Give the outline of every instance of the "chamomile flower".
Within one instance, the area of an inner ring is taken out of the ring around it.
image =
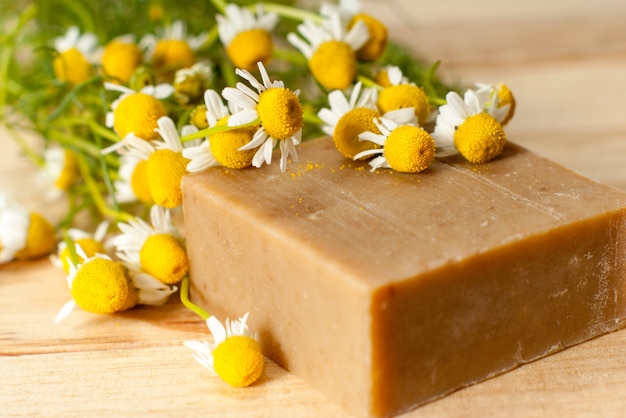
[[[217,374],[227,383],[235,387],[246,387],[257,381],[262,374],[264,366],[264,358],[257,340],[257,336],[250,331],[247,324],[248,312],[241,319],[230,322],[228,319],[225,326],[213,316],[209,317],[206,322],[209,329],[214,339],[213,343],[197,341],[187,341],[183,344],[192,350],[194,359],[201,365]]]
[[[351,85],[356,76],[357,68],[357,62],[356,51],[364,45],[369,40],[369,33],[365,24],[362,20],[357,21],[346,33],[338,13],[331,13],[322,24],[317,24],[307,19],[297,27],[304,40],[294,33],[289,33],[287,37],[288,42],[298,49],[308,60],[308,66],[314,78],[327,89],[344,89]]]
[[[435,154],[435,144],[429,133],[419,126],[412,124],[405,124],[401,125],[389,118],[382,117],[374,121],[380,133],[366,132],[359,135],[362,140],[374,142],[383,149],[366,150],[356,155],[355,160],[370,155],[381,154],[369,163],[373,171],[379,168],[391,168],[397,172],[417,173],[426,169],[433,161]]]
[[[57,325],[70,314],[77,306],[88,312],[100,314],[110,314],[130,309],[138,305],[162,305],[176,289],[166,286],[154,279],[148,277],[132,275],[121,263],[113,260],[107,255],[99,253],[89,257],[80,245],[74,244],[77,257],[79,261],[70,260],[68,273],[66,279],[72,297],[58,312],[54,321]]]
[[[202,99],[203,93],[208,89],[211,84],[213,75],[211,66],[206,61],[201,61],[196,63],[189,68],[184,68],[177,71],[174,78],[174,87],[175,91],[174,96],[178,102],[184,104],[195,103]]]
[[[117,251],[117,255],[131,271],[145,273],[165,284],[170,285],[178,283],[188,272],[188,262],[186,250],[177,235],[171,221],[169,211],[155,205],[151,208],[150,215],[151,225],[139,217],[129,222],[117,224],[122,232],[112,240]]]
[[[225,9],[225,15],[216,15],[219,36],[229,58],[235,67],[251,71],[255,69],[257,62],[268,63],[272,56],[274,48],[271,34],[278,21],[278,15],[274,13],[265,13],[261,3],[257,3],[256,16],[251,10],[229,3]]]
[[[500,122],[487,111],[494,110],[494,106],[488,107],[486,112],[484,103],[476,92],[470,89],[466,91],[463,98],[456,92],[449,92],[446,96],[447,104],[440,106],[433,137],[437,143],[447,145],[453,142],[459,153],[471,163],[484,163],[497,157],[502,151],[506,142],[506,135]]]
[[[372,16],[361,11],[362,7],[360,1],[356,0],[340,0],[338,5],[327,3],[323,4],[320,9],[321,16],[329,16],[335,13],[339,13],[341,20],[347,24],[349,30],[358,20],[362,20],[365,24],[369,33],[369,39],[357,52],[357,56],[359,60],[367,62],[374,61],[380,57],[384,51],[388,40],[388,31],[386,26],[381,22]]]
[[[390,85],[382,89],[379,93],[377,104],[380,111],[383,114],[391,110],[406,108],[413,108],[419,124],[423,125],[429,122],[431,113],[429,99],[423,89],[414,83],[408,81],[403,75],[401,71],[398,67],[387,67],[387,78]]]
[[[187,29],[184,23],[179,20],[175,20],[171,24],[155,35],[145,35],[140,42],[140,47],[146,49],[147,60],[167,78],[174,74],[179,69],[191,67],[196,61],[196,51],[202,47],[208,38],[208,33],[204,32],[196,36],[192,36],[187,33]]]
[[[213,134],[199,146],[186,148],[182,154],[191,161],[186,168],[190,172],[198,172],[219,164],[229,168],[239,169],[251,166],[256,150],[240,150],[240,148],[250,142],[258,128],[256,126],[233,129]],[[207,90],[205,94],[206,118],[208,127],[212,127],[226,125],[231,114],[239,109],[231,103],[230,108],[224,104],[219,94],[213,90]]]
[[[173,86],[164,83],[156,86],[149,85],[144,87],[139,91],[135,91],[129,88],[111,83],[104,83],[107,90],[120,92],[122,93],[111,105],[112,110],[107,113],[105,122],[107,127],[112,128],[122,139],[131,133],[138,137],[147,140],[157,139],[159,134],[155,131],[158,119],[167,115],[167,111],[162,101],[173,94],[174,90]],[[106,151],[111,151],[117,148],[115,147]]]
[[[118,177],[114,182],[115,195],[116,201],[120,203],[141,202],[150,205],[155,203],[150,192],[147,172],[148,160],[150,153],[150,147],[145,153],[140,146],[136,151],[123,153],[120,157],[120,166],[118,170]]]
[[[504,126],[511,120],[514,115],[516,104],[515,99],[511,91],[506,84],[502,83],[496,84],[476,83],[477,88],[476,93],[484,104],[485,110],[489,113]]]
[[[15,259],[27,259],[39,257],[49,253],[53,248],[56,241],[54,229],[50,223],[42,216],[35,212],[29,212],[15,201],[11,199],[4,193],[0,193],[0,264],[9,262]]]
[[[380,147],[372,142],[359,140],[359,134],[366,131],[379,132],[373,120],[380,116],[376,106],[376,90],[372,88],[362,88],[362,83],[358,82],[353,88],[349,98],[340,90],[335,90],[329,93],[328,98],[330,108],[323,108],[318,112],[318,116],[325,124],[321,129],[327,134],[332,136],[336,147],[341,154],[351,159],[357,154],[363,151]],[[394,112],[399,123],[415,123],[414,113],[409,109],[401,109]]]
[[[250,72],[237,68],[236,73],[249,82],[251,86],[255,88],[257,92],[242,83],[237,83],[237,88],[228,87],[223,90],[222,95],[228,102],[237,106],[241,109],[230,116],[228,120],[228,126],[239,126],[259,121],[261,126],[255,133],[251,141],[238,149],[242,151],[257,149],[252,162],[253,166],[260,167],[264,162],[270,165],[274,146],[279,140],[281,153],[280,167],[281,171],[285,171],[288,158],[292,156],[295,162],[298,157],[296,147],[301,141],[302,129],[304,122],[303,109],[299,99],[300,90],[293,91],[285,87],[282,81],[271,81],[265,68],[262,63],[257,63],[263,82],[259,82]]]
[[[106,76],[110,78],[112,83],[121,84],[128,84],[133,74],[143,63],[143,53],[136,43],[133,35],[125,35],[113,39],[105,45],[101,59],[103,70]]]
[[[67,230],[67,235],[71,242],[79,246],[87,258],[95,256],[97,253],[105,254],[106,250],[104,241],[106,237],[109,225],[109,221],[103,221],[98,226],[94,232],[92,233],[79,229],[74,228]],[[68,275],[72,260],[72,256],[66,242],[63,240],[58,243],[56,255],[51,256],[52,263],[63,269]],[[78,257],[77,263],[82,263],[86,258]]]
[[[58,53],[53,60],[53,69],[56,77],[60,80],[74,84],[78,84],[87,81],[93,74],[93,64],[97,61],[98,49],[98,40],[95,34],[89,33],[85,33],[81,34],[79,28],[75,26],[71,26],[62,37],[59,37],[54,40],[54,45],[55,49]]]
[[[377,84],[384,88],[392,86],[392,85],[405,84],[409,83],[409,80],[403,74],[399,67],[392,65],[387,65],[382,68],[377,72],[375,76],[375,80]]]
[[[85,311],[100,314],[109,314],[129,309],[135,306],[137,302],[137,295],[135,289],[122,264],[113,260],[109,256],[99,253],[91,257],[87,256],[80,246],[75,245],[75,252],[83,260],[80,262],[70,261],[69,271],[66,278],[71,295],[71,300],[64,305],[57,314],[55,320],[57,324],[69,315],[77,305]]]
[[[77,182],[79,178],[76,157],[72,151],[58,147],[50,147],[43,152],[44,164],[41,173],[41,181],[42,185],[46,190],[46,194],[48,198],[53,199],[60,197],[62,193],[67,191],[73,185]]]

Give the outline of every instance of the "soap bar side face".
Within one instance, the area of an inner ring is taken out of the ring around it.
[[[510,143],[500,158],[476,167],[454,157],[436,162],[424,172],[414,176],[381,169],[371,174],[366,163],[347,161],[337,153],[330,138],[302,144],[301,163],[288,165],[286,174],[274,166],[238,171],[216,168],[186,176],[183,182],[184,210],[190,266],[192,300],[219,317],[238,317],[250,309],[250,326],[259,333],[265,354],[312,384],[356,416],[390,416],[530,360],[622,326],[624,318],[625,193],[592,181]]]
[[[374,370],[373,408],[377,415],[384,416],[425,403],[460,387],[472,384],[591,338],[623,327],[626,315],[626,212],[622,210],[604,214],[510,244],[414,278],[380,288],[375,294],[372,309],[373,366]]]
[[[221,319],[236,318],[250,310],[248,323],[251,329],[258,334],[263,353],[276,362],[307,381],[348,410],[357,410],[369,400],[362,398],[369,394],[371,386],[371,351],[368,289],[345,277],[345,273],[311,254],[306,248],[299,248],[300,243],[286,239],[279,231],[268,229],[265,216],[273,217],[272,211],[254,217],[241,209],[246,203],[233,201],[205,190],[206,182],[193,177],[186,179],[184,207],[185,223],[189,230],[187,241],[190,262],[191,300]]]

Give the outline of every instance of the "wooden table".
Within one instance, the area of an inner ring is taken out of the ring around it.
[[[77,310],[58,326],[52,325],[56,312],[69,298],[63,275],[45,259],[29,262],[14,262],[0,267],[0,415],[17,416],[145,416],[302,417],[342,417],[346,414],[298,378],[268,360],[263,380],[247,390],[232,389],[198,365],[182,342],[188,339],[209,339],[206,327],[196,316],[183,308],[175,297],[163,308],[140,308],[119,315],[99,316]],[[531,0],[513,3],[494,0],[423,2],[414,5],[412,0],[364,1],[364,9],[389,25],[393,39],[410,45],[428,61],[442,60],[441,75],[448,81],[506,82],[519,99],[516,117],[507,128],[509,138],[586,175],[626,191],[626,3],[622,0],[601,0],[582,2]],[[626,329],[590,341],[458,392],[402,417],[464,417],[626,416]],[[27,161],[17,158],[17,147],[0,131],[0,189],[7,191],[29,207],[43,211],[53,219],[63,213],[63,205],[45,206],[34,185],[35,172]]]

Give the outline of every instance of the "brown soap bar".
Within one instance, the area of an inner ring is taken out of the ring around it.
[[[483,165],[466,164],[459,156],[436,162],[421,174],[403,174],[384,169],[372,173],[366,163],[346,160],[336,150],[328,137],[301,145],[299,163],[290,163],[286,173],[281,173],[277,164],[258,169],[232,170],[219,167],[185,177],[183,182],[185,219],[193,300],[221,319],[236,318],[250,310],[250,328],[258,332],[265,354],[310,383],[356,416],[392,416],[446,394],[625,325],[626,306],[626,194],[576,174],[519,146],[508,144],[499,159]]]

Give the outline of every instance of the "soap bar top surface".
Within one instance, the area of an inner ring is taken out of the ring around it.
[[[372,173],[366,162],[347,160],[336,151],[330,137],[301,144],[300,162],[291,162],[283,174],[276,165],[255,169],[235,170],[216,168],[189,176],[185,180],[200,188],[209,186],[206,192],[220,195],[221,200],[232,203],[231,210],[246,212],[242,216],[254,216],[281,240],[291,240],[304,251],[312,251],[311,257],[339,264],[337,271],[344,271],[367,288],[374,288],[428,271],[577,221],[616,210],[626,205],[624,194],[617,189],[597,183],[510,142],[500,157],[487,164],[471,165],[458,156],[436,161],[426,170],[418,174],[405,174],[382,168]]]

